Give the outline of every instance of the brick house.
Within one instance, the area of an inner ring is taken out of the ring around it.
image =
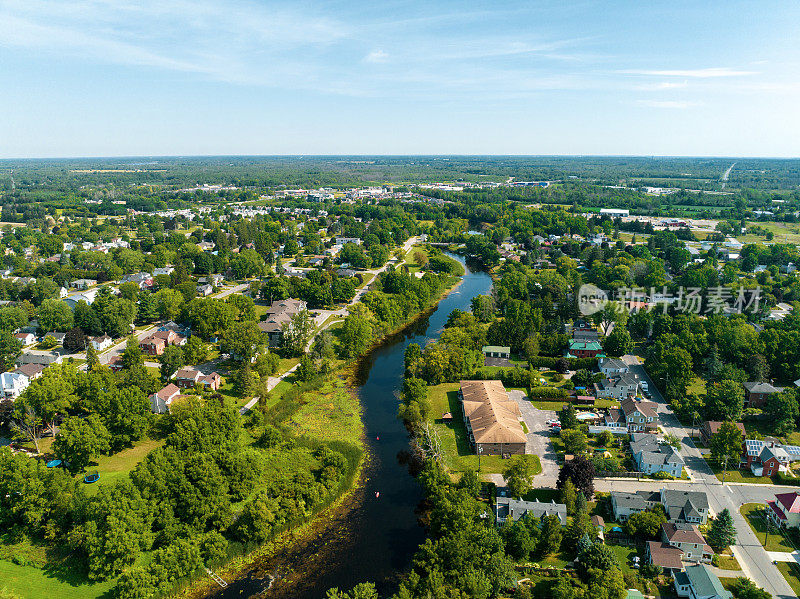
[[[222,378],[217,372],[213,372],[207,375],[196,369],[191,367],[187,367],[179,370],[175,376],[175,384],[179,387],[184,389],[188,388],[192,388],[196,385],[204,386],[216,391],[221,385]]]
[[[164,339],[151,335],[139,343],[140,347],[143,353],[153,356],[157,356],[162,355],[167,344]]]
[[[702,442],[706,445],[709,445],[712,436],[718,432],[723,422],[721,421],[706,421],[701,424],[700,433]],[[741,432],[742,434],[742,440],[744,440],[746,433],[744,425],[741,423],[734,423]]]
[[[767,398],[771,395],[783,391],[782,387],[775,387],[769,383],[761,382],[746,382],[743,384],[745,391],[745,396],[744,407],[762,407]]]

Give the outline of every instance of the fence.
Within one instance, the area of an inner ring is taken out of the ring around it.
[[[610,427],[603,425],[589,425],[588,429],[590,434],[598,434],[607,431],[613,434],[622,435],[629,435],[627,428],[614,427]]]

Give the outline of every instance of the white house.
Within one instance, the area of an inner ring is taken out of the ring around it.
[[[621,360],[614,358],[605,358],[600,361],[599,368],[602,373],[608,378],[615,375],[623,374],[628,372],[628,365]]]
[[[112,346],[113,345],[113,341],[111,337],[104,334],[105,335],[98,336],[91,338],[90,342],[93,348],[97,351],[102,351]]]
[[[36,341],[36,336],[32,333],[28,332],[26,333],[17,333],[13,336],[17,339],[24,345],[22,346],[28,346],[34,344]]]
[[[30,382],[29,378],[25,375],[19,372],[3,372],[0,376],[0,384],[2,387],[3,398],[8,399],[15,399],[29,386]]]
[[[181,390],[173,383],[171,383],[150,396],[151,404],[151,410],[153,413],[162,414],[169,411],[169,407],[173,400],[180,395]]]

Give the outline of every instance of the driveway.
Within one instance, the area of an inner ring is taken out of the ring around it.
[[[526,453],[538,455],[542,466],[542,472],[535,479],[535,485],[539,487],[554,487],[558,478],[559,470],[555,452],[550,441],[550,434],[547,420],[556,418],[556,411],[540,410],[531,403],[522,391],[512,390],[508,392],[509,398],[513,400],[518,404],[528,430],[526,448]]]

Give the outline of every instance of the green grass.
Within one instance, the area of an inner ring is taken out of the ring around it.
[[[432,423],[439,437],[446,467],[452,472],[463,472],[467,470],[477,470],[479,466],[479,458],[473,451],[468,440],[467,433],[462,420],[460,403],[458,397],[458,383],[446,383],[440,385],[429,387],[429,397],[431,405],[431,415]],[[499,456],[489,455],[480,457],[480,471],[486,473],[501,473],[510,462]],[[526,455],[525,459],[529,461],[535,474],[541,473],[541,464],[538,455]],[[452,422],[446,423],[441,420],[441,416],[448,411],[454,416]]]
[[[800,566],[786,562],[779,562],[776,566],[789,584],[797,596],[800,596]]]
[[[753,475],[750,470],[742,470],[734,467],[727,470],[725,474],[725,482],[740,483],[763,484],[774,484],[770,477]],[[723,477],[723,472],[721,467],[713,461],[708,458],[707,462],[717,478],[721,481]]]
[[[363,431],[363,425],[361,421],[361,406],[356,394],[347,389],[344,380],[338,377],[325,382],[318,390],[307,392],[301,397],[302,404],[286,423],[299,435],[306,435],[324,441],[344,441],[359,447]]]
[[[746,503],[740,508],[740,512],[745,518],[761,543],[767,551],[784,552],[792,552],[794,549],[774,526],[770,526],[768,539],[765,545],[765,539],[767,531],[765,520],[763,514],[764,505],[757,503]]]
[[[728,549],[725,554],[715,554],[713,557],[713,565],[723,570],[740,571],[741,568],[737,560]]]
[[[96,465],[87,466],[87,471],[97,471],[101,477],[97,483],[85,485],[87,493],[92,496],[100,485],[113,484],[128,477],[131,470],[153,450],[163,445],[163,441],[155,441],[148,438],[138,442],[131,448],[125,449],[111,456],[102,456],[96,461]],[[77,480],[83,480],[84,472],[75,476]]]
[[[630,573],[635,573],[638,572],[631,567],[631,558],[639,554],[638,553],[635,547],[629,547],[620,545],[608,544],[607,546],[614,552],[619,562],[623,574]]]
[[[48,570],[44,570],[31,566],[22,566],[6,561],[0,560],[0,587],[24,599],[44,598],[61,599],[90,599],[110,596],[110,591],[115,583],[111,581],[91,584],[82,579],[79,575],[74,574],[70,576],[68,567],[63,574]]]

